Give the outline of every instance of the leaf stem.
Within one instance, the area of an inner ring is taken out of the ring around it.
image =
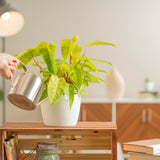
[[[85,46],[85,50],[82,56],[83,57],[85,57],[86,53],[87,46]],[[80,60],[79,60],[76,65],[80,63],[82,61]]]
[[[67,80],[66,80],[68,84],[70,82],[69,75],[67,72]]]
[[[38,63],[38,59],[33,58],[34,61],[40,69],[44,68],[39,64],[41,63]],[[37,57],[36,56],[36,58],[37,58]]]
[[[82,70],[84,66],[85,65],[87,60],[86,59],[81,68]]]
[[[71,65],[72,57],[72,51],[70,54],[70,63]]]
[[[85,50],[83,55],[81,56],[84,57],[85,57],[86,53],[87,46],[85,46]]]

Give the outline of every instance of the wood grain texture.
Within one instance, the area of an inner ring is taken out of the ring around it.
[[[160,126],[159,128],[160,120],[160,104],[117,104],[117,116],[118,136],[118,141],[121,142],[126,142],[140,140],[151,139],[156,138],[160,138]],[[144,110],[145,112],[145,122],[142,120],[143,112]]]
[[[118,141],[121,142],[126,142],[131,141],[142,140],[147,139],[147,124],[142,121],[142,112],[144,108],[145,110],[145,104],[117,104],[117,117],[118,135]]]
[[[2,130],[0,130],[0,160],[2,160],[2,156],[3,150],[2,149],[3,145],[2,134]]]
[[[1,128],[1,130],[12,131],[44,131],[53,131],[51,130],[58,131],[64,131],[62,130],[69,131],[87,131],[92,131],[96,130],[103,131],[109,131],[116,130],[117,128],[116,124],[113,122],[82,122],[78,122],[76,126],[58,127],[53,127],[45,126],[43,122],[6,122]]]
[[[111,139],[80,139],[72,139],[70,140],[58,138],[56,139],[40,139],[42,140],[36,139],[20,139],[19,142],[20,146],[24,146],[24,147],[26,150],[30,148],[30,146],[36,146],[39,141],[44,142],[56,142],[58,144],[58,148],[61,150],[73,150],[71,149],[80,150],[109,150],[113,149],[111,147]]]
[[[5,156],[4,145],[4,140],[5,138],[4,131],[0,130],[0,160],[5,160]],[[0,129],[1,129],[1,128],[0,127]]]
[[[60,158],[60,160],[112,160],[112,158],[111,154],[100,154],[102,155],[98,154],[59,154]],[[24,160],[33,160],[35,156],[34,154],[30,156],[26,159]],[[24,154],[23,157],[25,156]]]
[[[147,135],[148,139],[159,138],[160,138],[160,104],[148,104],[147,107],[148,118],[147,123]],[[148,117],[151,116],[150,118]]]
[[[112,160],[116,160],[117,158],[117,131],[113,131],[112,134]]]
[[[6,135],[9,136],[13,134],[18,134],[19,136],[19,145],[22,153],[26,150],[36,150],[36,146],[38,142],[54,142],[58,143],[59,151],[66,154],[60,154],[62,160],[70,160],[68,159],[76,160],[80,159],[89,160],[93,159],[104,160],[115,160],[117,159],[116,154],[117,156],[117,149],[115,144],[117,144],[117,137],[116,133],[117,129],[116,123],[112,122],[80,122],[76,124],[78,125],[71,127],[48,127],[43,124],[43,122],[7,122],[7,123],[3,125],[0,129],[1,133],[6,131]],[[95,155],[95,150],[103,150],[107,152],[105,153],[96,153]],[[89,153],[83,152],[81,151],[87,151],[92,149],[93,153]],[[53,138],[53,134],[54,135],[62,135],[58,138]],[[29,157],[25,160],[33,160],[33,154],[32,157]],[[46,138],[41,138],[38,136],[42,136]],[[74,151],[71,153],[67,152],[69,151]],[[34,135],[29,135],[29,133],[31,133]],[[1,152],[5,153],[3,152],[1,147]],[[48,136],[48,135],[52,135],[52,136]],[[25,153],[24,156],[26,155]]]
[[[102,121],[100,122],[111,121],[112,119],[112,106],[111,104],[97,103],[87,103],[85,104],[81,104],[81,110],[80,114],[81,112],[80,118],[81,116],[80,120],[83,121],[83,112],[85,109],[86,115],[86,121],[90,121],[94,122],[93,121],[97,122],[100,121],[98,122]]]

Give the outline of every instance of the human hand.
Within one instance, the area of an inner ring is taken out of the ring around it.
[[[17,58],[5,53],[0,53],[0,75],[1,75],[7,79],[9,79],[11,76],[12,75],[14,74],[17,68],[17,67],[19,64],[20,63],[18,59]]]

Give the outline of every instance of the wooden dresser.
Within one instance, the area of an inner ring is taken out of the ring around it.
[[[85,101],[82,103],[81,110],[80,121],[112,121],[117,123],[118,133],[118,142],[124,142],[154,138],[160,138],[160,126],[159,128],[160,120],[160,101],[158,98],[157,100],[129,99],[116,101],[108,100],[98,100],[94,99],[96,100],[91,100]]]

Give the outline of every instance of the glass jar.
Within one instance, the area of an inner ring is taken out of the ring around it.
[[[37,145],[37,153],[35,159],[36,160],[60,160],[60,159],[57,152],[58,150],[57,143],[47,142],[39,142]]]

